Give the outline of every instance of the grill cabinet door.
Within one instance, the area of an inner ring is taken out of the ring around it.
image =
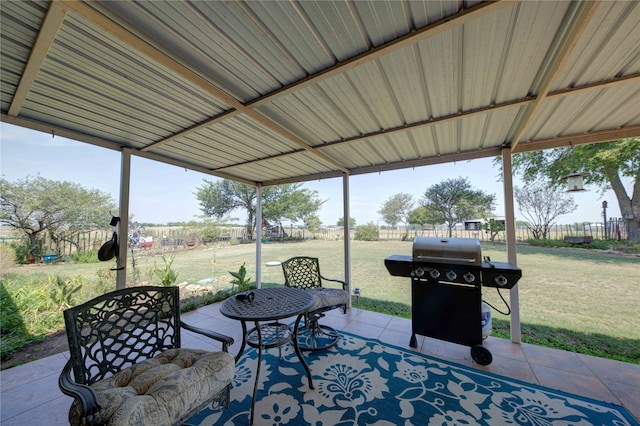
[[[429,282],[417,279],[412,279],[412,323],[413,333],[464,345],[471,346],[482,343],[481,306],[481,289],[479,284],[474,286],[451,284],[439,282]]]

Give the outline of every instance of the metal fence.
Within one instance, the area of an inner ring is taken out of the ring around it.
[[[112,238],[112,230],[93,230],[59,238],[56,242],[49,237],[45,238],[42,247],[42,255],[70,256],[77,252],[96,250],[105,242]],[[605,223],[599,223],[564,225],[555,225],[551,227],[547,239],[562,239],[567,236],[590,236],[594,239],[610,239],[627,240],[627,231],[623,218],[611,218]],[[135,246],[136,249],[172,249],[185,248],[205,244],[205,240],[196,230],[177,227],[154,227],[146,229],[145,236],[151,237],[152,244]],[[291,239],[308,239],[337,240],[344,239],[344,230],[340,227],[326,228],[313,232],[301,227],[288,226],[280,229],[276,233],[272,230],[265,230],[263,237],[265,241]],[[413,240],[415,236],[436,237],[448,237],[448,228],[442,224],[433,226],[411,227],[407,230],[403,227],[378,227],[379,240]],[[212,241],[207,241],[208,244],[228,244],[247,240],[248,236],[245,227],[224,227],[219,229],[219,237]],[[452,238],[476,238],[482,241],[492,241],[492,235],[482,230],[467,230],[459,224],[452,231]],[[9,232],[5,229],[0,238],[0,243],[18,242],[24,236],[16,231]],[[524,241],[533,238],[533,234],[527,226],[516,226],[516,241]],[[493,236],[493,241],[505,241],[505,235],[502,230]],[[355,238],[356,230],[352,228],[349,234],[351,240]]]
[[[625,240],[628,235],[623,218],[612,218],[607,221],[606,227],[604,223],[564,225],[552,225],[546,238],[551,239],[562,239],[566,236],[591,236],[595,239],[612,239]],[[434,237],[448,237],[449,229],[443,225],[434,225],[419,227],[412,226],[408,229],[401,227],[378,227],[379,240],[401,240],[405,239],[412,240],[415,236]],[[480,230],[467,230],[461,225],[457,225],[452,230],[452,238],[476,238],[482,241],[490,241],[492,237],[491,233]],[[340,239],[344,238],[344,231],[341,227],[333,229],[323,229],[312,234],[314,238],[329,240]],[[516,241],[525,241],[533,238],[533,233],[527,226],[521,225],[516,227]],[[493,241],[505,241],[505,234],[503,230],[495,234]],[[350,232],[350,238],[354,239],[356,230],[352,228]]]

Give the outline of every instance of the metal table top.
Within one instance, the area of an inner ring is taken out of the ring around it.
[[[270,288],[258,289],[243,293],[244,295],[254,292],[254,297],[253,301],[245,300],[237,300],[235,296],[230,297],[223,302],[220,308],[220,312],[225,316],[234,319],[244,321],[261,321],[276,320],[302,314],[312,307],[315,297],[307,291],[294,288],[283,287],[281,288]]]

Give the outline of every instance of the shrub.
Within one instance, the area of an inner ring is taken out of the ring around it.
[[[607,250],[611,249],[611,244],[610,242],[606,240],[595,239],[589,244],[583,246],[586,248],[603,250]]]
[[[368,241],[375,241],[379,240],[379,231],[377,227],[374,223],[370,222],[365,225],[360,225],[356,227],[355,236],[354,235],[355,240]]]
[[[20,242],[11,242],[10,246],[13,248],[15,255],[15,262],[22,264],[29,264],[29,259],[30,247],[27,239],[21,239]]]
[[[611,244],[613,250],[629,254],[640,254],[640,241],[613,241]]]
[[[5,336],[16,333],[23,334],[26,330],[18,308],[7,290],[3,281],[0,281],[0,305],[2,308],[0,311],[0,334],[4,341]]]
[[[0,247],[0,270],[5,271],[12,267],[16,265],[16,253],[14,248],[3,243]]]
[[[0,278],[0,322],[2,330],[0,341],[0,356],[4,360],[17,350],[32,342],[41,340],[51,333],[57,331],[64,330],[64,321],[61,308],[90,299],[105,292],[106,285],[112,288],[114,283],[103,283],[100,277],[98,282],[79,276],[72,277],[51,275],[41,273],[29,274],[5,273]]]
[[[245,291],[249,289],[250,278],[246,276],[247,274],[245,263],[243,263],[240,267],[238,272],[234,272],[230,271],[228,272],[235,278],[231,281],[232,285],[232,290],[237,283],[240,291]]]
[[[566,243],[562,240],[550,239],[540,239],[532,238],[527,240],[527,243],[532,246],[547,247],[570,247],[571,244]]]
[[[3,274],[2,279],[2,336],[0,348],[0,356],[5,359],[18,349],[33,341],[42,339],[52,330],[58,330],[63,328],[64,324],[61,312],[57,309],[49,295],[48,279],[40,274],[27,276],[18,274]]]
[[[84,283],[83,277],[76,277],[72,279],[64,279],[59,276],[49,276],[50,296],[53,301],[58,307],[61,310],[67,309],[75,304],[74,294],[81,290]]]
[[[168,259],[164,256],[161,257],[164,263],[164,269],[155,269],[155,274],[160,278],[162,286],[169,286],[173,285],[177,279],[178,273],[171,267],[175,257],[175,255]]]
[[[611,242],[607,240],[600,240],[594,239],[591,243],[587,244],[572,244],[568,243],[563,240],[555,239],[528,239],[527,242],[528,244],[533,246],[548,247],[573,247],[590,249],[607,250],[611,249]]]
[[[114,272],[108,268],[104,269],[100,269],[96,271],[96,275],[98,281],[96,285],[96,295],[101,294],[107,293],[115,288],[115,283],[116,277]]]
[[[83,252],[77,252],[72,255],[72,261],[79,263],[96,263],[100,262],[98,258],[98,250],[88,250]]]

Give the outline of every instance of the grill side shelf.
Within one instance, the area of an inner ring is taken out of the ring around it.
[[[514,265],[506,262],[483,262],[482,275],[482,280],[483,286],[488,287],[510,289],[514,287],[522,276],[522,272],[521,269]]]
[[[413,270],[413,260],[411,256],[403,255],[391,255],[385,259],[385,265],[390,275],[395,276],[410,277]]]
[[[404,277],[422,279],[432,281],[447,281],[456,282],[464,284],[476,284],[480,282],[483,286],[488,287],[510,289],[514,287],[522,276],[522,271],[518,267],[506,262],[483,262],[481,267],[479,266],[448,265],[443,263],[415,261],[412,256],[402,255],[391,255],[385,259],[385,265],[390,275]],[[465,271],[471,272],[476,278],[470,281],[464,278]],[[448,271],[455,271],[456,277],[452,279],[447,277]],[[432,270],[436,270],[437,277],[430,275]],[[420,270],[423,275],[416,276],[415,272]]]

